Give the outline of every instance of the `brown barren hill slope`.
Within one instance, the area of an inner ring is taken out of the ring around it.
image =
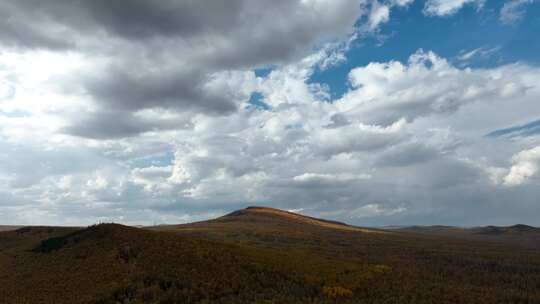
[[[221,217],[211,220],[186,224],[151,227],[150,229],[162,231],[169,231],[194,236],[200,236],[219,240],[252,242],[268,246],[276,245],[280,246],[295,245],[295,240],[300,242],[311,241],[331,241],[338,237],[358,237],[368,234],[392,234],[393,232],[376,229],[358,227],[335,221],[320,219],[282,210],[265,207],[247,207],[247,208],[235,211]]]
[[[15,230],[22,227],[23,226],[14,226],[0,225],[0,232],[4,231],[8,231]]]
[[[212,220],[188,224],[140,228],[111,224],[104,224],[83,228],[29,227],[0,233],[0,303],[382,303],[540,303],[540,255],[538,251],[505,243],[443,235],[363,228],[265,207],[249,207]]]

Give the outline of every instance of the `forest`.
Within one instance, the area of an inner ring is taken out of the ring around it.
[[[363,228],[303,216],[275,209],[252,207],[209,221],[180,225],[137,228],[114,224],[101,224],[84,228],[52,227],[26,227],[0,232],[0,296],[2,303],[279,303],[540,303],[540,254],[536,243],[513,236],[512,240],[461,236],[457,234],[426,233],[413,230],[390,230]]]

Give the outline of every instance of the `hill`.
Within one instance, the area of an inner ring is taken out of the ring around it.
[[[324,231],[345,231],[371,233],[385,233],[384,231],[375,229],[364,228],[348,225],[344,223],[315,218],[286,211],[267,207],[257,207],[253,206],[238,210],[216,219],[206,221],[187,224],[152,227],[149,229],[173,231],[200,231],[216,230],[252,231],[260,231],[268,234],[284,232],[289,235],[294,234],[301,234]]]
[[[508,244],[511,244],[522,247],[528,247],[540,249],[540,228],[530,226],[521,224],[509,226],[490,226],[466,228],[449,226],[416,226],[400,227],[393,230],[395,231],[410,232],[442,236],[447,236],[477,240],[495,242],[500,242]]]
[[[0,233],[0,299],[6,299],[1,303],[334,303],[540,303],[540,255],[537,250],[486,240],[403,231],[362,228],[265,207],[249,207],[212,220],[182,225],[136,228],[113,224],[103,224],[85,228],[27,227]]]
[[[15,230],[22,227],[23,226],[14,226],[0,225],[0,232],[4,231],[8,231]]]
[[[530,226],[521,224],[506,227],[494,226],[489,226],[476,228],[472,229],[472,232],[477,234],[494,235],[531,235],[536,234],[540,235],[540,228]]]
[[[294,213],[273,208],[253,206],[242,210],[235,211],[216,220],[218,222],[231,222],[238,220],[241,222],[263,220],[265,218],[268,220],[280,220],[284,223],[290,224],[294,223],[311,225],[340,230],[359,231],[366,231],[366,229],[362,229],[357,227],[351,226],[341,222],[325,220],[311,217]]]
[[[284,302],[296,302],[319,294],[312,284],[303,284],[299,276],[285,266],[280,265],[280,260],[287,258],[284,254],[268,250],[261,250],[180,237],[166,232],[157,232],[111,224],[103,224],[80,230],[49,228],[21,229],[1,234],[0,269],[1,299],[7,299],[8,303],[186,303],[213,302],[223,303],[240,302],[251,302],[268,299]],[[316,265],[321,265],[316,257],[308,257],[302,266],[316,269]],[[299,267],[297,272],[318,274],[318,270],[313,272]]]

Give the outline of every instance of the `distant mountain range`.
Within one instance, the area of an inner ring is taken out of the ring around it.
[[[540,248],[540,228],[521,224],[509,226],[489,226],[466,228],[450,226],[443,226],[439,225],[429,226],[416,226],[396,227],[391,230],[435,235],[456,237],[489,241],[494,241],[510,243],[531,247]]]
[[[540,303],[540,255],[534,236],[538,234],[538,228],[521,225],[506,227],[491,226],[467,229],[445,226],[416,226],[393,229],[364,228],[265,207],[249,207],[212,220],[186,224],[137,228],[113,224],[102,224],[85,228],[65,227],[12,227],[0,233],[0,303],[297,303]]]
[[[432,233],[444,232],[445,233],[454,233],[481,234],[490,235],[525,234],[534,233],[532,234],[540,233],[540,228],[522,224],[518,224],[510,226],[487,226],[466,228],[457,226],[432,225],[430,226],[390,226],[386,229],[409,231]]]

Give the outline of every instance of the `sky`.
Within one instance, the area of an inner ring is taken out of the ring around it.
[[[444,224],[462,226],[527,224],[540,226],[540,0],[244,0],[215,1],[162,0],[74,1],[6,0],[0,2],[0,224],[81,225],[104,222],[145,225],[188,222],[212,218],[251,205],[268,206],[363,226]]]

